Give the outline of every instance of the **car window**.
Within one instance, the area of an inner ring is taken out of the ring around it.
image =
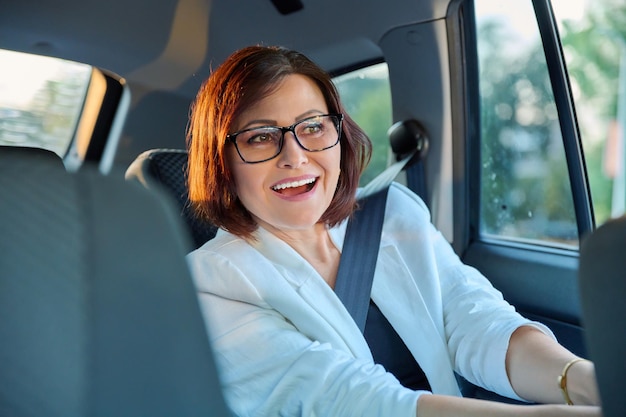
[[[571,247],[578,245],[578,231],[561,130],[556,106],[532,1],[502,2],[495,0],[476,0],[475,5],[479,70],[479,87],[481,120],[480,143],[480,236]]]
[[[349,72],[333,78],[347,112],[368,135],[373,143],[373,153],[371,162],[361,178],[361,186],[366,184],[387,167],[389,161],[390,147],[387,132],[392,123],[391,93],[390,88],[388,68],[386,63],[378,63]]]
[[[92,66],[58,59],[10,51],[0,50],[0,145],[25,146],[37,147],[50,150],[62,157],[66,154],[75,132],[90,78]]]
[[[626,172],[624,168],[625,153],[624,140],[626,121],[626,31],[623,26],[626,21],[626,4],[621,0],[584,1],[580,0],[552,0],[554,11],[557,20],[574,99],[590,185],[596,224],[600,225],[610,218],[619,216],[626,211]]]

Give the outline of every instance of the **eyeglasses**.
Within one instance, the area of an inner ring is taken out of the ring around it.
[[[258,163],[270,160],[279,155],[284,143],[284,136],[286,132],[292,132],[299,146],[303,149],[310,152],[319,152],[335,146],[339,143],[343,114],[327,114],[309,117],[299,121],[288,127],[270,126],[255,127],[227,135],[226,139],[234,144],[241,159],[246,163]]]

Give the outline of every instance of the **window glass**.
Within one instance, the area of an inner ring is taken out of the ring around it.
[[[27,146],[43,148],[53,151],[59,155],[64,156],[72,139],[80,113],[91,74],[91,66],[52,58],[9,51],[0,50],[0,145]]]
[[[361,185],[365,185],[378,174],[384,170],[388,164],[390,148],[387,132],[392,122],[391,95],[387,63],[381,63],[359,69],[333,78],[347,112],[368,135],[373,144],[373,153],[371,162],[361,179]]]
[[[602,225],[607,219],[624,214],[626,202],[626,183],[624,166],[626,148],[624,144],[626,119],[626,4],[623,0],[552,0],[553,9],[557,20],[574,98],[587,168],[596,223]]]
[[[569,247],[578,245],[578,233],[561,132],[545,58],[531,0],[511,2],[496,0],[475,0],[478,45],[480,106],[481,116],[481,141],[480,230],[481,236]]]

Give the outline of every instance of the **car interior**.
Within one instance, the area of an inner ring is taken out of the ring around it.
[[[622,216],[626,202],[623,147],[626,113],[626,30],[626,6],[617,1],[517,0],[513,6],[496,0],[274,0],[42,1],[1,2],[0,27],[0,137],[0,351],[0,416],[89,415],[228,415],[208,337],[199,309],[184,255],[215,236],[216,228],[198,221],[190,210],[185,180],[187,159],[186,134],[191,104],[204,80],[233,52],[248,45],[280,45],[302,52],[332,75],[348,112],[371,137],[374,153],[360,185],[377,184],[386,175],[414,190],[428,206],[433,221],[463,261],[481,271],[520,313],[549,327],[563,345],[578,355],[596,361],[605,416],[626,416],[626,404],[617,402],[621,368],[612,368],[626,347],[611,336],[626,330],[614,321],[622,313],[602,306],[620,306],[624,284],[619,249],[625,237]],[[463,395],[499,401],[511,401],[460,379]],[[399,175],[385,169],[417,152]]]

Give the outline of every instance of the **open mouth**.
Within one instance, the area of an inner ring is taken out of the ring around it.
[[[302,180],[282,183],[271,187],[274,191],[282,195],[291,196],[297,195],[308,192],[312,190],[318,178],[309,178]]]

